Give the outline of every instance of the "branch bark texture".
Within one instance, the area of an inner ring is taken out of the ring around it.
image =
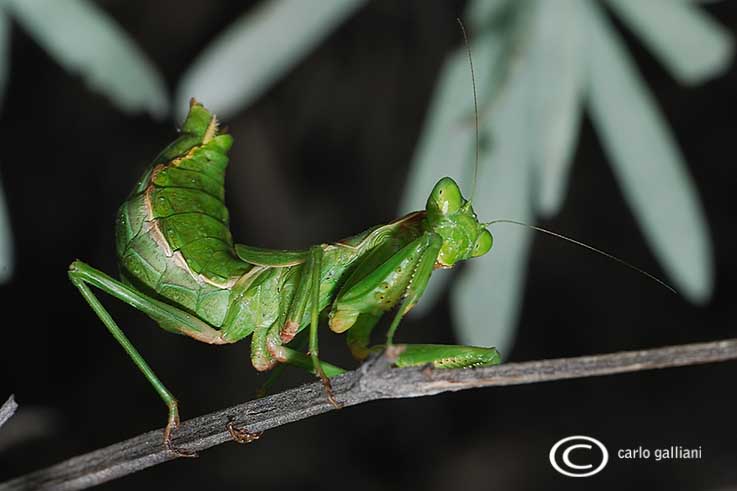
[[[4,424],[13,416],[17,409],[18,405],[15,401],[13,393],[11,394],[4,404],[0,408],[0,427]]]
[[[374,400],[427,396],[445,392],[485,387],[524,384],[718,362],[737,359],[737,339],[690,344],[638,351],[630,351],[599,355],[503,364],[491,367],[468,369],[392,368],[393,352],[371,359],[356,370],[331,379],[337,400],[346,407]],[[252,432],[260,432],[336,409],[327,400],[321,383],[317,382],[185,421],[175,435],[174,442],[175,447],[199,452],[232,439],[226,428],[229,423]],[[0,491],[19,490],[73,490],[84,489],[179,457],[162,446],[163,429],[158,429],[0,484]]]

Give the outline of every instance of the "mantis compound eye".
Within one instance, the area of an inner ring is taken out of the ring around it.
[[[472,253],[472,257],[478,257],[483,255],[487,253],[491,248],[493,244],[493,238],[491,234],[488,230],[484,229],[479,235],[473,248]]]
[[[436,214],[445,216],[457,213],[463,205],[465,201],[458,186],[452,178],[448,177],[444,177],[435,185],[429,198],[426,207],[428,212],[432,214]]]

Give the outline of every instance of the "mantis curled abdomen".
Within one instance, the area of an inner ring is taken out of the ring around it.
[[[228,161],[227,152],[233,142],[229,135],[215,136],[216,124],[199,105],[192,105],[192,115],[183,128],[183,134],[156,159],[131,195],[120,207],[116,223],[117,252],[123,278],[135,286],[149,291],[180,306],[218,328],[222,326],[230,303],[230,293],[237,280],[254,267],[235,256],[229,225],[228,212],[224,202],[224,176]]]

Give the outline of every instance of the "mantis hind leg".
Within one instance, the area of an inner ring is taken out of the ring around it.
[[[180,455],[190,457],[197,455],[193,452],[174,448],[171,443],[171,434],[179,425],[178,401],[160,380],[113,319],[88,286],[92,285],[140,310],[159,322],[163,328],[188,335],[198,340],[215,344],[222,344],[218,331],[190,314],[147,296],[80,261],[76,261],[71,265],[68,273],[71,281],[78,289],[85,300],[149,382],[168,408],[168,417],[164,435],[164,443],[168,449]]]

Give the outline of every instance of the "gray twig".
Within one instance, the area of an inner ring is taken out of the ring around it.
[[[18,405],[15,401],[13,393],[11,394],[4,404],[0,408],[0,428],[13,416],[17,409]]]
[[[435,370],[428,368],[392,368],[390,355],[373,358],[356,370],[332,379],[336,399],[345,407],[379,399],[417,397],[481,387],[513,385],[709,363],[737,359],[737,339],[690,344],[638,351],[630,351],[609,354],[505,364],[475,369]],[[259,432],[330,411],[335,409],[326,399],[322,383],[313,383],[186,421],[175,434],[174,443],[176,447],[199,452],[232,439],[226,429],[229,422],[250,432]],[[177,458],[162,445],[162,430],[158,429],[0,484],[0,491],[41,489],[70,490],[84,489]]]

